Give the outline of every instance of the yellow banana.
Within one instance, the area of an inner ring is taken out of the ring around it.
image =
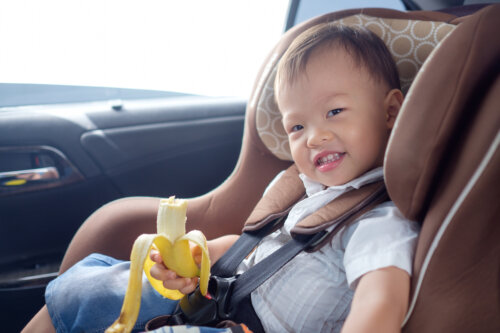
[[[130,332],[134,326],[139,313],[141,298],[142,280],[143,269],[152,287],[165,297],[175,300],[182,298],[184,295],[178,291],[166,289],[160,281],[151,277],[150,270],[154,263],[149,257],[150,248],[156,248],[160,253],[166,266],[182,277],[200,277],[200,291],[204,296],[207,292],[210,273],[210,264],[206,240],[202,232],[194,230],[186,234],[185,229],[187,201],[171,197],[160,201],[157,219],[157,234],[144,234],[138,237],[134,243],[131,255],[130,276],[126,293],[119,318],[107,329],[105,333],[124,332]],[[199,268],[193,258],[189,243],[191,241],[201,248],[202,252],[201,267]]]

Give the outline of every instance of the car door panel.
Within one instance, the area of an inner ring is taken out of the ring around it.
[[[203,194],[223,182],[233,169],[240,151],[246,101],[232,98],[180,97],[174,98],[128,101],[95,102],[44,106],[36,106],[0,109],[0,174],[9,175],[21,171],[30,171],[32,175],[45,168],[55,169],[57,176],[50,179],[29,179],[25,181],[9,177],[0,178],[0,308],[0,312],[17,316],[8,331],[19,331],[19,323],[25,323],[43,303],[43,291],[47,282],[55,276],[60,260],[71,239],[83,221],[96,209],[108,202],[121,197],[138,195],[191,197]]]
[[[127,104],[118,112],[105,103],[94,103],[9,110],[0,113],[0,161],[13,161],[12,156],[27,155],[19,164],[5,163],[0,168],[0,172],[12,172],[22,170],[39,170],[36,165],[31,165],[33,158],[50,154],[52,167],[57,169],[59,179],[43,181],[45,188],[39,189],[36,185],[24,184],[12,186],[0,185],[0,237],[10,237],[1,241],[0,263],[19,260],[15,255],[25,257],[34,251],[63,252],[72,235],[87,216],[101,205],[119,197],[137,195],[163,196],[174,195],[188,197],[203,194],[220,184],[232,170],[235,165],[241,143],[245,106],[245,101],[230,99],[183,98],[171,100],[154,100],[130,103],[130,110]],[[32,248],[20,245],[27,236]],[[52,240],[54,230],[58,231],[59,240]]]
[[[82,146],[125,195],[159,195],[174,194],[185,197],[195,196],[205,193],[224,180],[231,171],[240,148],[244,113],[244,107],[240,108],[240,114],[234,114],[225,104],[226,111],[219,105],[214,105],[213,113],[205,104],[188,112],[187,120],[180,120],[179,108],[184,109],[184,105],[176,105],[169,110],[170,119],[157,120],[151,123],[128,127],[129,122],[120,121],[122,126],[90,131],[82,135]],[[186,176],[180,178],[180,173]],[[149,181],[144,180],[149,177]]]

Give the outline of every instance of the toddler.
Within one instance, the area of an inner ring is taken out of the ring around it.
[[[403,100],[396,67],[386,46],[376,35],[365,29],[351,28],[331,23],[325,23],[305,31],[291,45],[280,61],[275,86],[276,97],[290,145],[292,156],[308,196],[294,205],[282,227],[263,239],[249,257],[242,262],[238,270],[242,273],[291,240],[290,231],[295,224],[346,192],[383,179],[382,167],[388,138]],[[300,253],[251,293],[252,305],[265,331],[270,332],[398,332],[407,311],[412,263],[419,225],[405,219],[390,200],[377,206],[343,229],[318,251]],[[47,304],[29,325],[36,323],[38,328],[47,327],[47,331],[101,331],[116,319],[123,300],[128,278],[128,264],[102,255],[90,255],[48,285],[46,296]],[[171,313],[177,302],[161,298],[144,279],[142,304],[136,328],[142,330],[146,321],[156,316]],[[187,294],[195,289],[198,280],[179,277],[163,265],[159,253],[151,252],[151,258],[157,263],[150,272],[153,277],[163,281],[164,286]],[[228,235],[207,242],[212,263],[216,262],[237,239],[238,235]]]

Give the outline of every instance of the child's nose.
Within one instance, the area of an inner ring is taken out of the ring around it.
[[[307,142],[308,146],[311,147],[316,147],[328,142],[330,142],[334,137],[334,135],[330,130],[321,128],[317,128],[313,130],[312,130]]]

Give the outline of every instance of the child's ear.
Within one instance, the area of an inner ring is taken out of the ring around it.
[[[391,89],[387,94],[384,102],[386,115],[386,123],[388,129],[392,129],[404,99],[402,92],[398,89]]]

